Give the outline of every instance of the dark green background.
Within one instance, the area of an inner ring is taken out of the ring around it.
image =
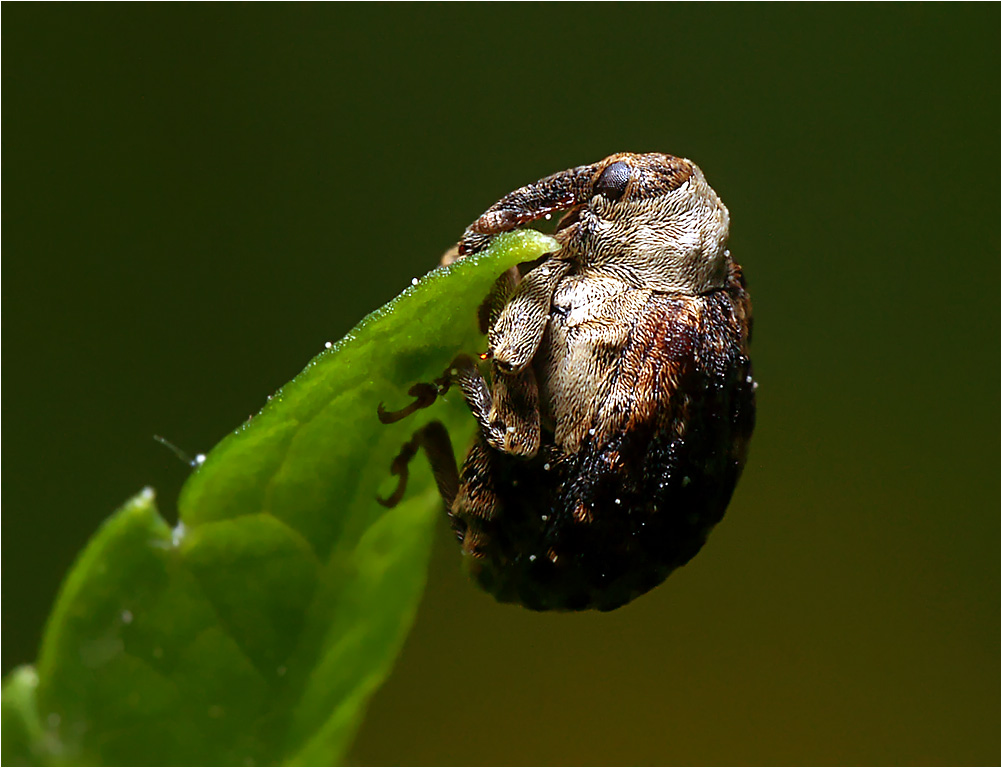
[[[731,210],[733,253],[746,269],[756,307],[754,353],[759,389],[759,424],[746,473],[725,520],[700,556],[653,593],[610,615],[538,615],[498,605],[467,583],[443,519],[426,598],[396,671],[375,699],[350,760],[367,763],[996,763],[999,759],[999,505],[998,478],[999,7],[977,6],[176,6],[7,6],[3,52],[3,670],[32,659],[60,578],[101,520],[143,484],[154,484],[168,513],[187,469],[150,437],[161,433],[192,453],[208,449],[323,347],[430,267],[475,216],[505,192],[549,173],[620,151],[666,151],[695,159]]]

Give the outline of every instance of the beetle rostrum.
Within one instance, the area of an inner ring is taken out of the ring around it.
[[[712,527],[722,518],[744,464],[755,418],[755,387],[749,355],[751,305],[742,272],[727,250],[729,213],[694,162],[669,155],[620,153],[596,163],[559,172],[507,194],[468,227],[450,259],[481,251],[496,236],[556,211],[565,212],[554,234],[561,247],[523,271],[510,270],[499,278],[479,317],[488,341],[486,377],[472,357],[460,354],[440,380],[411,388],[416,402],[398,412],[379,411],[382,421],[393,422],[428,404],[449,387],[457,384],[481,429],[459,472],[445,428],[435,421],[415,433],[390,468],[401,479],[396,492],[381,503],[394,505],[404,494],[408,463],[421,447],[428,456],[453,527],[476,580],[497,599],[539,610],[615,609],[657,585],[699,551]]]

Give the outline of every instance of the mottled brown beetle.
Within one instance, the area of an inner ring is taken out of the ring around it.
[[[392,507],[403,495],[409,461],[420,447],[426,450],[453,526],[478,582],[498,599],[538,610],[615,609],[652,588],[699,552],[711,528],[722,518],[743,466],[755,418],[755,388],[748,352],[751,330],[751,306],[742,273],[727,249],[729,213],[694,163],[671,155],[622,153],[541,179],[504,196],[469,227],[446,261],[483,250],[494,236],[557,211],[567,211],[554,232],[561,247],[524,270],[505,273],[485,303],[480,322],[489,342],[490,385],[471,358],[461,355],[436,384],[418,384],[410,391],[417,401],[398,412],[378,412],[386,424],[429,404],[452,384],[458,384],[481,429],[459,475],[446,429],[436,421],[418,431],[392,465],[400,480],[396,493],[380,502]]]

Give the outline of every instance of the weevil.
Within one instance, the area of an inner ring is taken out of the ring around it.
[[[445,427],[434,421],[416,432],[391,465],[399,486],[383,504],[392,506],[404,496],[408,463],[421,448],[429,459],[451,523],[476,580],[497,599],[537,610],[613,610],[654,587],[699,552],[713,526],[721,520],[742,470],[755,420],[755,386],[749,352],[753,312],[742,271],[727,249],[729,213],[694,162],[670,155],[621,153],[540,179],[504,196],[471,224],[444,263],[485,249],[496,235],[562,211],[554,236],[561,247],[536,262],[503,274],[481,308],[481,327],[487,336],[487,377],[474,359],[461,353],[438,381],[411,387],[414,403],[396,412],[378,410],[383,423],[395,421],[430,403],[457,384],[480,428],[460,472]]]

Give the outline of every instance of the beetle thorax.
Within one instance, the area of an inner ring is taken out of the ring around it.
[[[636,287],[669,293],[688,294],[704,294],[724,286],[727,274],[727,242],[729,219],[728,211],[695,165],[693,175],[677,189],[638,199],[629,195],[613,203],[598,195],[593,198],[581,216],[584,227],[581,252],[576,256],[583,271],[614,276]]]

